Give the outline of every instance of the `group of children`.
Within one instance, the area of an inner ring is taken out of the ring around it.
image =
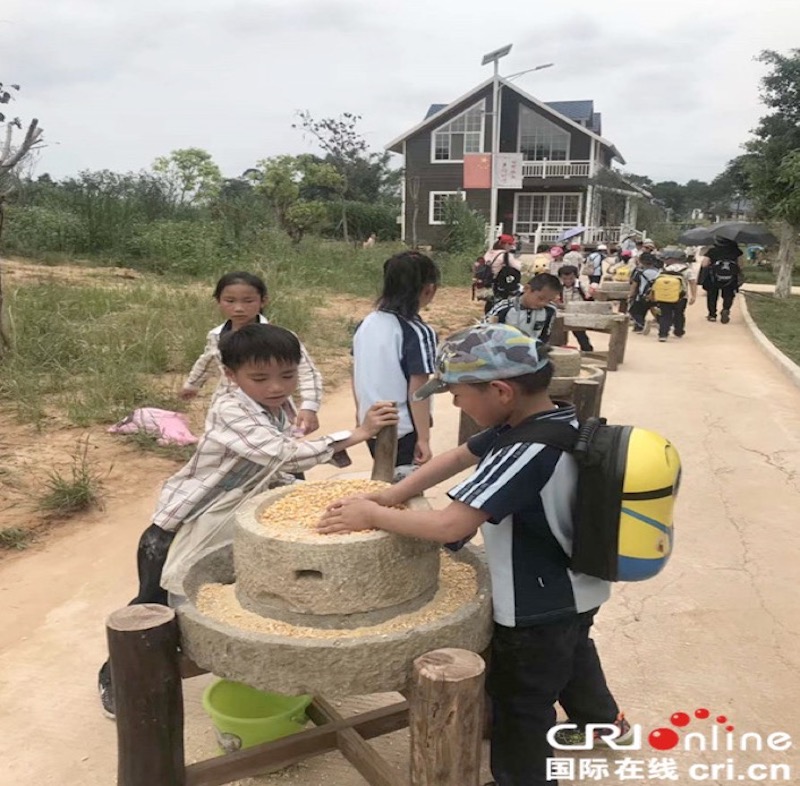
[[[580,244],[538,246],[535,256],[508,258],[513,236],[500,236],[498,250],[491,252],[492,269],[501,270],[497,261],[504,255],[504,264],[516,268],[521,283],[513,294],[501,298],[487,296],[486,321],[513,324],[531,336],[547,340],[556,309],[571,301],[591,299],[603,280],[629,284],[627,304],[634,333],[646,334],[657,323],[659,342],[666,342],[671,334],[677,339],[685,335],[687,307],[696,301],[698,284],[705,290],[709,321],[717,321],[717,302],[722,298],[721,323],[729,323],[732,303],[744,277],[738,259],[743,255],[736,243],[719,237],[714,246],[697,251],[695,265],[685,251],[674,246],[658,251],[653,240],[627,240],[619,247],[600,244],[586,256]],[[574,335],[582,351],[592,351],[592,344],[585,331],[575,331]],[[587,279],[588,287],[581,285],[580,277]],[[543,293],[534,297],[533,292]]]
[[[333,459],[346,447],[371,440],[386,425],[397,424],[400,437],[398,460],[418,469],[382,493],[332,504],[318,527],[324,533],[376,528],[448,544],[460,542],[482,531],[492,580],[495,623],[487,687],[493,708],[491,770],[499,786],[536,786],[547,783],[546,760],[552,752],[546,736],[556,719],[554,704],[558,701],[578,728],[566,742],[581,744],[588,723],[612,723],[624,740],[630,728],[608,689],[590,631],[597,610],[610,595],[607,582],[569,570],[577,467],[571,455],[555,447],[525,442],[520,430],[533,421],[558,421],[578,427],[574,407],[554,403],[546,393],[553,373],[546,346],[535,334],[546,336],[556,296],[582,297],[574,267],[537,275],[508,306],[497,303],[488,322],[453,334],[437,349],[437,337],[419,313],[434,297],[440,280],[437,266],[424,254],[403,251],[385,262],[382,291],[375,308],[356,329],[353,343],[354,385],[359,425],[352,431],[311,438],[322,395],[321,376],[294,333],[269,323],[261,311],[268,301],[265,284],[250,273],[233,273],[221,278],[214,293],[226,322],[209,332],[206,348],[188,376],[181,395],[190,399],[217,370],[221,374],[194,457],[163,486],[152,522],[141,537],[138,552],[139,590],[132,603],[176,601],[188,563],[173,558],[181,537],[218,543],[231,536],[232,512],[245,495],[264,487],[296,482],[296,474]],[[430,446],[431,394],[447,390],[453,395],[453,402],[485,429],[467,443],[433,458]],[[450,505],[438,511],[399,510],[394,506],[469,468],[472,474],[449,490]],[[99,689],[104,712],[114,717],[112,667],[106,662],[99,673]],[[298,412],[292,397],[298,389],[302,399]]]

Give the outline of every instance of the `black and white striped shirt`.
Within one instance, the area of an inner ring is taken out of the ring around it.
[[[572,513],[577,487],[578,468],[572,456],[556,448],[538,443],[514,443],[495,448],[498,437],[509,430],[505,428],[485,430],[468,441],[470,452],[482,457],[474,473],[448,493],[451,498],[489,514],[490,518],[481,528],[490,569],[495,621],[502,626],[513,627],[544,623],[596,608],[610,596],[609,582],[569,570],[569,561],[572,549],[573,525]],[[569,406],[543,413],[538,418],[577,424],[574,407]]]

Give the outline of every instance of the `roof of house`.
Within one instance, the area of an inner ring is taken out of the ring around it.
[[[593,100],[580,100],[578,101],[566,101],[546,102],[547,106],[564,116],[588,128],[597,134],[601,135],[601,113],[594,112]],[[430,105],[425,115],[425,121],[445,108],[449,105],[441,103],[435,103]]]
[[[548,112],[553,114],[587,134],[608,148],[623,165],[625,161],[612,142],[600,136],[601,114],[594,112],[593,101],[589,100],[545,103],[527,93],[516,85],[500,77],[501,86],[512,90],[531,103]],[[458,98],[448,104],[431,104],[421,122],[386,145],[386,149],[395,152],[402,152],[401,143],[411,136],[429,125],[442,114],[470,98],[492,84],[494,78],[489,78]]]

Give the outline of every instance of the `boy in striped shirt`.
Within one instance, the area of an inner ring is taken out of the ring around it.
[[[456,404],[486,429],[463,445],[438,456],[403,481],[378,494],[344,500],[332,505],[318,526],[323,533],[378,528],[406,536],[454,544],[470,538],[481,528],[491,575],[495,626],[487,688],[492,700],[493,723],[491,764],[495,782],[501,786],[543,786],[548,783],[546,761],[553,754],[546,735],[557,719],[553,704],[558,701],[579,728],[574,734],[584,738],[583,726],[590,723],[613,723],[619,730],[619,741],[627,737],[630,729],[608,688],[596,649],[589,635],[594,616],[610,594],[609,582],[570,570],[573,530],[572,516],[579,473],[574,457],[557,448],[526,439],[523,432],[535,422],[563,422],[578,427],[574,407],[555,405],[546,392],[554,371],[542,344],[508,325],[480,325],[450,336],[437,352],[437,375],[416,393],[421,397],[449,389]],[[449,491],[450,504],[442,510],[414,511],[391,508],[470,467],[474,473]]]
[[[254,323],[227,333],[220,342],[220,358],[229,385],[215,398],[207,417],[205,431],[192,458],[163,485],[152,521],[140,538],[137,554],[139,590],[130,605],[148,603],[167,604],[169,595],[182,595],[182,581],[190,565],[188,557],[176,559],[173,545],[185,538],[214,542],[217,548],[232,537],[232,511],[247,493],[295,482],[291,475],[334,460],[335,454],[374,437],[382,427],[398,423],[397,407],[386,402],[375,403],[364,415],[361,424],[354,429],[311,439],[294,438],[295,410],[291,399],[298,385],[298,371],[303,356],[300,341],[292,332],[274,325]],[[104,715],[114,718],[114,703],[109,662],[100,669],[98,687]]]

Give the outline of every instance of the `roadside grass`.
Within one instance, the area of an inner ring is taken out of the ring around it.
[[[774,285],[776,280],[776,275],[771,265],[763,267],[748,264],[743,267],[746,283],[752,283]],[[800,286],[800,266],[796,264],[793,269],[792,282],[793,286]]]
[[[88,456],[89,442],[87,438],[78,443],[73,451],[71,463],[68,472],[64,474],[52,468],[47,474],[44,486],[44,494],[39,498],[38,506],[40,510],[55,516],[65,517],[90,508],[101,506],[101,493],[102,479],[101,475],[92,464]]]
[[[800,297],[796,295],[782,301],[769,295],[758,293],[746,293],[748,310],[759,327],[774,344],[779,349],[796,363],[800,364]]]
[[[34,534],[32,530],[16,527],[7,527],[0,529],[0,549],[13,550],[23,550],[28,547],[34,538]]]

